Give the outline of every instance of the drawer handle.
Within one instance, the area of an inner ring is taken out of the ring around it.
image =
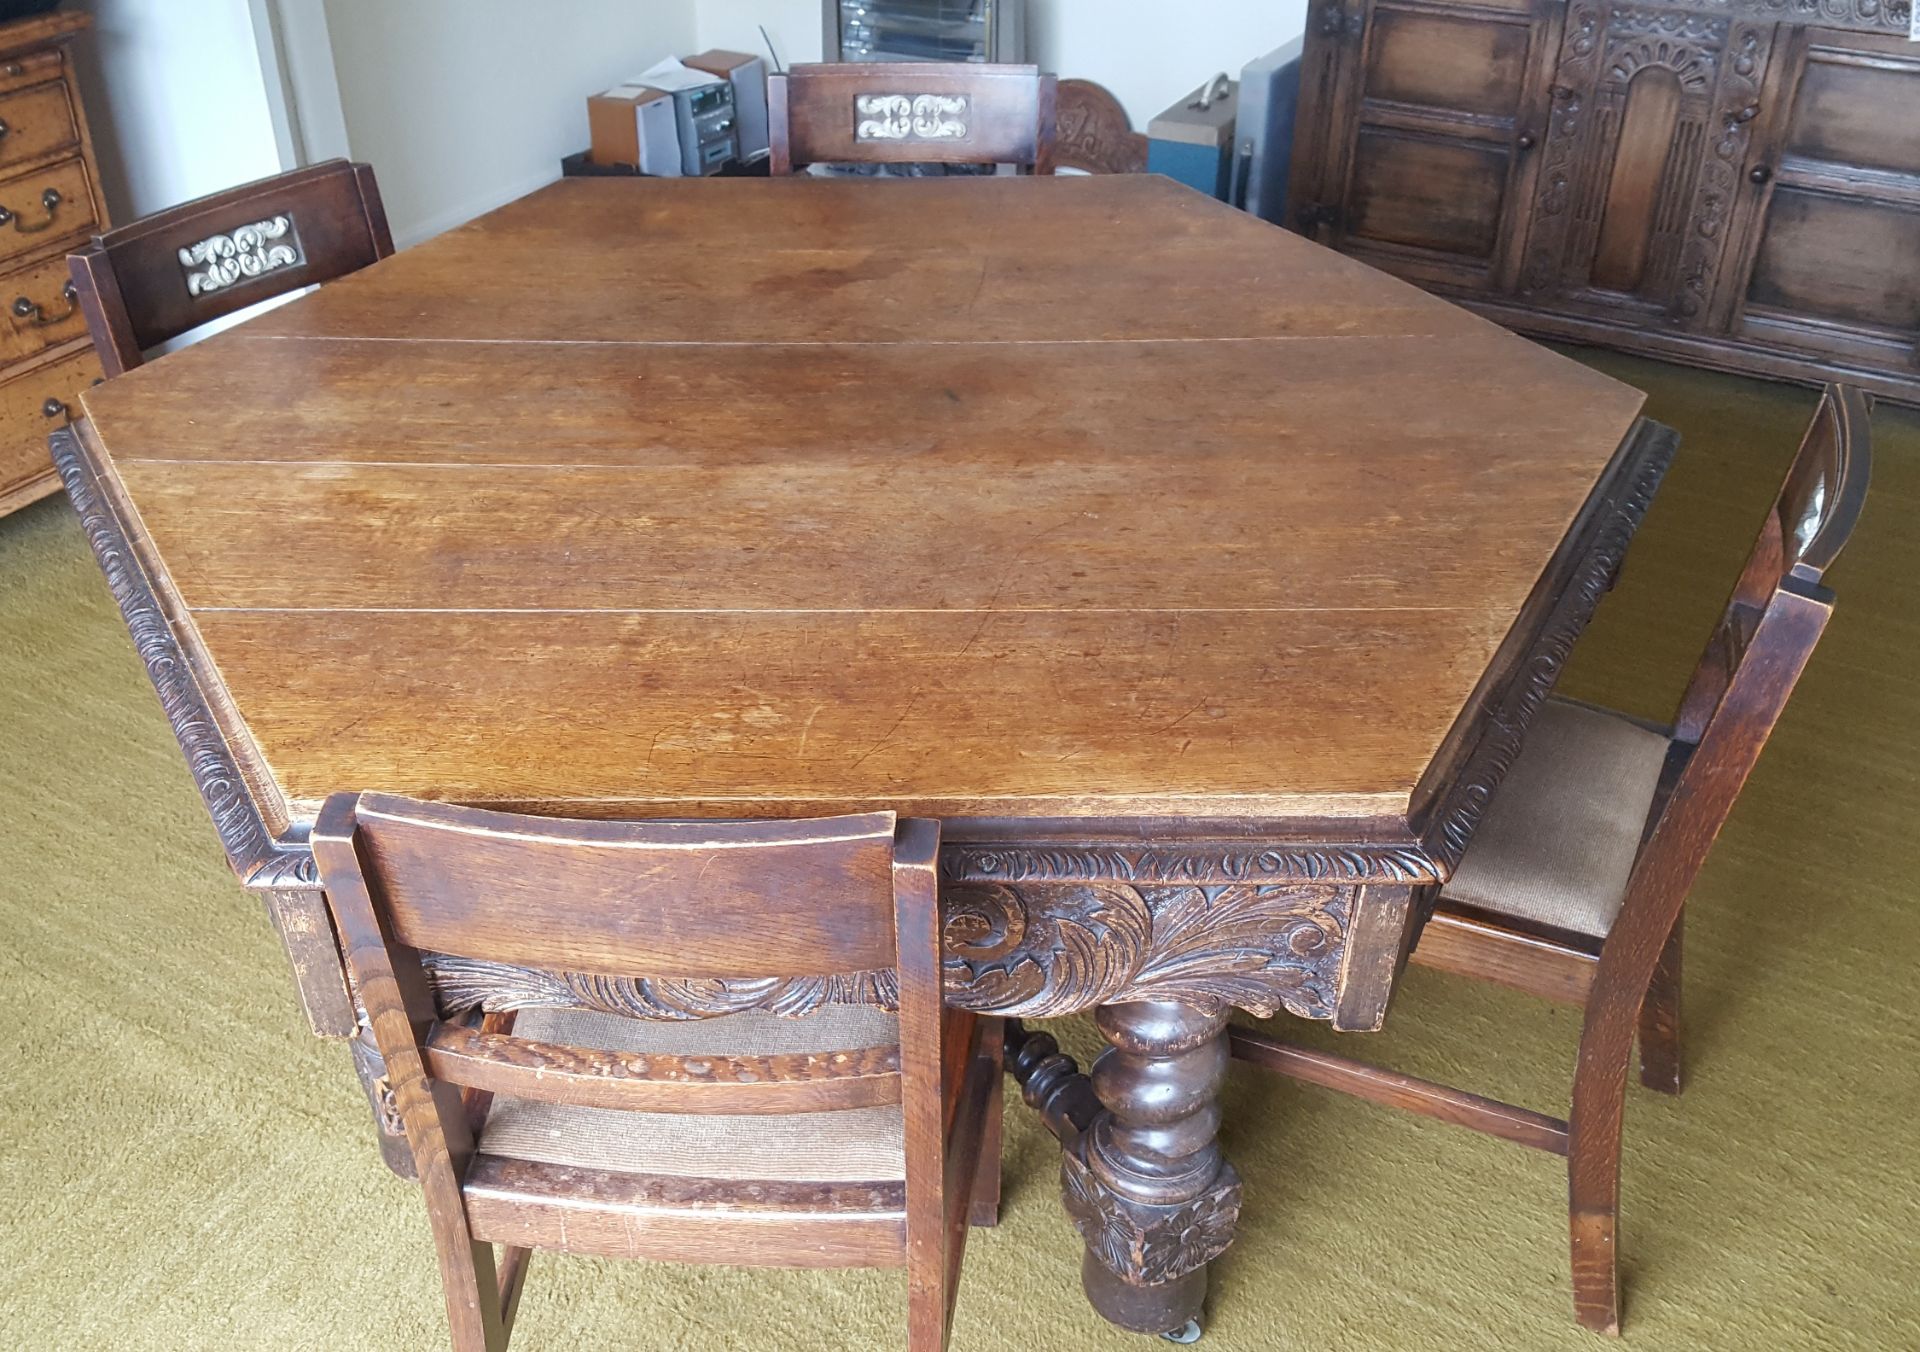
[[[43,403],[41,410],[44,417],[50,420],[58,418],[71,422],[71,413],[66,403],[56,397],[49,397]]]
[[[61,293],[66,303],[65,308],[57,313],[49,315],[43,312],[40,305],[25,295],[21,295],[13,302],[12,313],[19,319],[30,319],[36,326],[45,327],[59,324],[70,318],[77,311],[77,291],[73,282],[68,280]]]
[[[0,138],[4,138],[11,130],[10,126],[2,119],[0,119]]]
[[[58,207],[62,202],[62,196],[56,188],[48,187],[41,195],[41,202],[47,213],[45,220],[35,224],[26,224],[16,213],[4,206],[0,206],[0,226],[11,224],[17,233],[37,233],[45,230],[54,224]]]

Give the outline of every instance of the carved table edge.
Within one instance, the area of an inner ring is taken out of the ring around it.
[[[1519,754],[1529,727],[1554,687],[1575,644],[1617,576],[1632,541],[1677,450],[1678,438],[1673,430],[1643,417],[1638,419],[1596,487],[1603,500],[1585,524],[1585,541],[1576,548],[1573,565],[1528,653],[1494,703],[1468,759],[1419,826],[1423,854],[1434,870],[1426,880],[1444,881],[1452,875],[1495,792]]]
[[[52,459],[161,704],[234,872],[248,888],[309,890],[317,885],[318,869],[304,840],[277,839],[265,820],[213,714],[212,707],[124,525],[101,489],[99,478],[74,427],[56,429],[49,438]]]

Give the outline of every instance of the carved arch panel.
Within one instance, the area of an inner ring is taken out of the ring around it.
[[[1570,9],[1551,92],[1553,105],[1530,235],[1521,271],[1521,293],[1617,316],[1623,307],[1640,309],[1648,319],[1685,327],[1701,322],[1726,239],[1772,37],[1770,23],[1649,6],[1577,0]]]

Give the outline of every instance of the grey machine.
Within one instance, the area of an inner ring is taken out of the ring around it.
[[[1283,218],[1287,201],[1291,153],[1300,87],[1303,38],[1297,38],[1244,67],[1239,86],[1239,102],[1235,128],[1235,185],[1230,199],[1252,214],[1279,225]]]

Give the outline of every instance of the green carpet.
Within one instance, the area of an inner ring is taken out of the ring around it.
[[[423,1208],[379,1163],[345,1049],[306,1034],[266,916],[231,880],[177,750],[70,511],[58,498],[0,521],[0,989],[14,1024],[0,1051],[0,1346],[9,1349],[427,1349],[446,1345],[435,1269]],[[1688,932],[1689,1093],[1677,1102],[1634,1089],[1628,1118],[1624,1250],[1628,1342],[1644,1349],[1920,1347],[1920,1191],[1914,955],[1920,953],[1916,765],[1920,760],[1920,613],[1909,598],[1920,568],[1920,416],[1879,412],[1877,480],[1854,547],[1829,578],[1840,596],[1836,621],[1696,890]],[[1206,1347],[1236,1349],[1598,1348],[1570,1322],[1561,1164],[1553,1158],[1235,1068],[1224,1138],[1248,1185],[1239,1243],[1218,1267]],[[1563,687],[1652,717],[1668,714],[1811,410],[1812,394],[1613,357],[1588,359],[1653,393],[1649,412],[1682,430],[1682,452]],[[783,1274],[547,1257],[536,1257],[514,1346],[700,1350],[900,1346],[902,1284],[895,1274]],[[1010,1110],[1005,1223],[973,1237],[956,1325],[955,1348],[1150,1348],[1097,1322],[1077,1294],[1078,1243],[1058,1208],[1052,1142],[1018,1106]],[[1415,969],[1381,1035],[1341,1047],[1557,1112],[1564,1111],[1577,1014]],[[1089,1026],[1072,1020],[1056,1030],[1084,1056]]]

